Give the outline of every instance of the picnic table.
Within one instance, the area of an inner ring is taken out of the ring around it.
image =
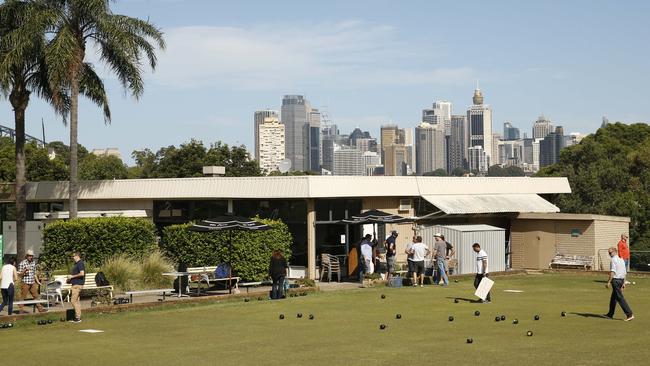
[[[186,294],[182,294],[181,287],[181,282],[183,282],[179,279],[184,276],[188,276],[191,274],[188,272],[166,272],[161,274],[164,276],[173,277],[174,277],[178,279],[178,292],[177,297],[180,298],[183,296],[185,296],[189,297],[190,296]]]

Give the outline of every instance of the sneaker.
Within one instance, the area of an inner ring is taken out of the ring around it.
[[[68,322],[76,323],[80,323],[82,320],[80,318],[76,318],[70,321]]]
[[[613,319],[613,315],[605,314],[603,314],[602,317],[605,318],[609,319]]]
[[[630,321],[634,319],[634,315],[632,315],[630,316],[623,320],[626,321]]]

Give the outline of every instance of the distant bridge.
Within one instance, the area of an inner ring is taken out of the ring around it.
[[[15,130],[11,128],[4,126],[0,125],[0,137],[10,137],[15,143]],[[25,134],[25,139],[27,143],[35,142],[38,146],[43,147],[45,146],[45,141],[27,134]]]

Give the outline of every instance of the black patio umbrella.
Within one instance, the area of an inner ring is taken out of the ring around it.
[[[403,223],[412,222],[413,220],[409,218],[401,216],[388,213],[380,210],[373,209],[362,213],[358,215],[354,215],[347,219],[342,220],[341,223],[352,224],[359,224],[398,223]]]
[[[229,256],[228,262],[229,268],[229,279],[228,283],[229,289],[229,293],[232,293],[231,283],[232,277],[232,231],[259,231],[271,229],[271,227],[267,225],[249,218],[227,215],[214,218],[201,221],[193,224],[190,228],[190,230],[200,232],[211,232],[215,231],[226,230],[230,232],[228,244]]]

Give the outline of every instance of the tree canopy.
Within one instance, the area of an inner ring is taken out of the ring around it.
[[[565,212],[627,216],[631,217],[630,232],[631,246],[636,250],[650,248],[650,125],[640,123],[628,125],[617,123],[611,124],[584,138],[581,143],[562,150],[559,163],[542,169],[537,176],[566,176],[571,184],[572,194],[556,195],[552,200]]]

